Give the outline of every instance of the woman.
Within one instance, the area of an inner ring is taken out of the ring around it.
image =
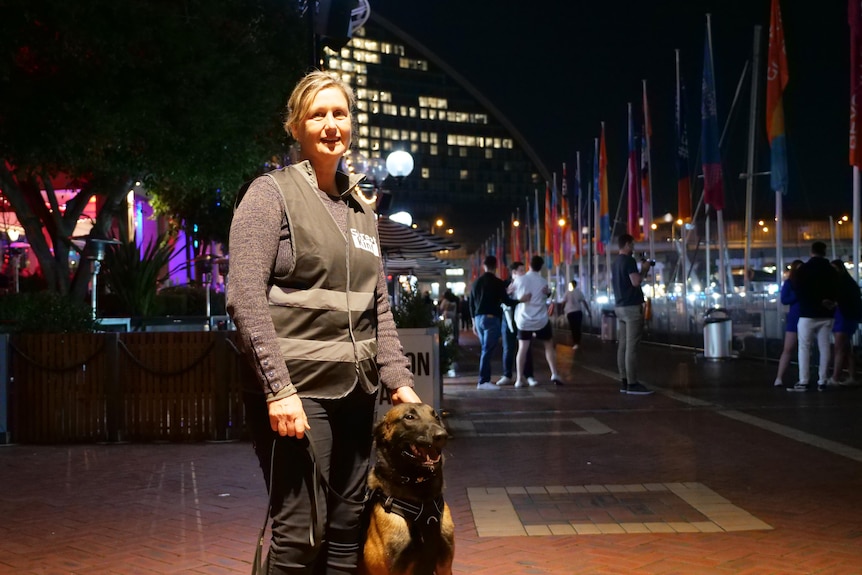
[[[272,538],[268,558],[268,574],[355,573],[359,555],[361,510],[370,455],[377,391],[381,382],[389,389],[393,403],[420,402],[392,320],[379,250],[374,213],[358,198],[357,185],[364,176],[350,176],[336,170],[351,142],[354,97],[351,89],[337,77],[317,70],[302,78],[291,94],[284,127],[299,144],[301,162],[256,178],[238,201],[230,232],[231,268],[227,305],[258,381],[256,392],[245,393],[247,415],[257,453],[271,497]]]
[[[791,262],[789,275],[783,283],[780,292],[780,300],[783,305],[789,306],[786,318],[784,345],[779,361],[778,372],[774,383],[775,387],[784,387],[783,378],[791,360],[796,354],[796,349],[798,341],[798,333],[797,326],[800,314],[799,303],[796,295],[792,287],[792,282],[797,270],[804,262],[798,259]]]
[[[583,317],[582,307],[591,318],[590,309],[583,293],[577,286],[577,280],[570,281],[571,289],[567,291],[564,297],[564,309],[571,331],[573,343],[572,349],[576,351],[579,347],[581,339],[581,329]]]
[[[830,262],[839,274],[839,294],[832,331],[834,340],[835,357],[832,376],[828,383],[832,385],[838,384],[848,386],[856,385],[855,376],[855,357],[852,351],[851,340],[857,330],[862,312],[862,303],[858,286],[847,270],[842,260],[836,259]],[[846,363],[848,370],[848,379],[841,381],[840,376]]]

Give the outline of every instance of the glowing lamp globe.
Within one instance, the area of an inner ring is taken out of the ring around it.
[[[414,161],[412,155],[405,151],[399,150],[391,153],[386,159],[386,167],[390,175],[397,178],[402,178],[408,176],[412,171],[414,167]]]

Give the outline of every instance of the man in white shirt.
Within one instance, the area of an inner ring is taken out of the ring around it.
[[[549,320],[546,300],[550,292],[547,281],[539,274],[545,261],[539,256],[533,256],[530,261],[530,271],[514,280],[512,287],[512,298],[520,300],[525,294],[531,294],[528,299],[516,307],[515,317],[518,328],[518,334],[519,346],[516,360],[517,376],[515,387],[521,387],[525,386],[524,366],[530,342],[534,336],[538,340],[544,342],[546,359],[551,372],[551,381],[556,385],[563,385],[556,369],[556,356],[552,328]],[[536,385],[530,381],[529,386]]]

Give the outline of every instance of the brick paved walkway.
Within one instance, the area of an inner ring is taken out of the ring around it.
[[[862,389],[794,395],[771,387],[774,365],[740,360],[716,363],[696,362],[693,353],[644,345],[641,356],[644,382],[659,390],[653,397],[620,395],[613,373],[614,347],[589,338],[575,359],[565,346],[557,346],[567,386],[476,391],[476,341],[463,333],[459,376],[445,380],[443,405],[453,437],[447,451],[447,497],[457,525],[455,573],[476,575],[673,574],[862,574]],[[250,445],[243,443],[204,444],[32,446],[0,446],[0,574],[64,574],[247,573],[265,503],[263,484]],[[539,380],[550,376],[539,368]]]

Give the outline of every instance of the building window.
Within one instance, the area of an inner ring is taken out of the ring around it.
[[[494,189],[494,183],[490,183],[490,182],[486,184],[486,193],[489,194],[493,194],[495,190]]]
[[[435,156],[439,155],[438,154],[438,149],[437,145],[431,145],[430,148],[430,155]]]
[[[493,149],[489,148],[486,148],[485,151],[485,158],[488,159],[493,159]]]
[[[460,172],[459,176],[461,180],[468,180],[469,178],[469,171],[465,169],[461,169]]]
[[[459,157],[464,158],[468,156],[468,152],[466,147],[459,147]]]
[[[424,166],[421,170],[421,177],[424,179],[429,179],[430,177],[430,169]]]

